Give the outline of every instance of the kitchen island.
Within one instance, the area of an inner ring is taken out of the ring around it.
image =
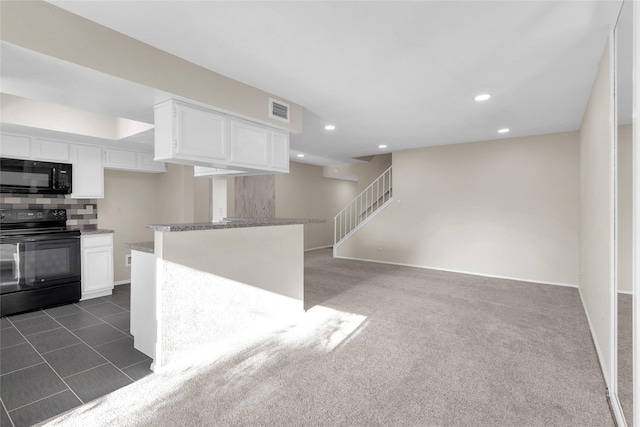
[[[303,225],[311,223],[321,223],[325,220],[293,219],[253,219],[243,218],[214,223],[148,225],[149,229],[154,230],[153,252],[150,242],[127,244],[132,250],[131,330],[136,347],[154,359],[152,369],[158,371],[171,364],[184,361],[204,352],[218,351],[230,343],[267,330],[284,321],[289,321],[304,313],[303,297],[304,291]]]

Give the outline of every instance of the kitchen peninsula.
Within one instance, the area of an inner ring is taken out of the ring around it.
[[[303,225],[313,223],[321,223],[325,220],[301,219],[265,219],[237,218],[215,223],[152,225],[146,227],[155,231],[154,242],[132,243],[125,245],[132,249],[131,331],[136,347],[154,359],[152,369],[157,371],[173,363],[182,361],[200,351],[220,351],[220,346],[294,318],[304,312],[303,298],[304,288]]]

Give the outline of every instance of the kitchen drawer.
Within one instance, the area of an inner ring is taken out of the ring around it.
[[[82,247],[85,248],[97,247],[106,246],[112,246],[112,234],[108,234],[92,235],[88,235],[82,236]]]

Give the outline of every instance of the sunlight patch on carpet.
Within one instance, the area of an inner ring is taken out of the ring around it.
[[[216,346],[209,346],[181,363],[177,363],[158,373],[149,376],[137,382],[61,415],[44,424],[50,426],[122,425],[124,419],[128,425],[145,425],[151,422],[155,413],[170,410],[170,406],[180,402],[193,401],[193,396],[200,396],[204,399],[224,395],[238,395],[237,403],[242,407],[241,400],[254,401],[269,398],[279,386],[272,381],[265,381],[269,371],[275,367],[286,370],[287,366],[305,360],[310,353],[319,356],[332,352],[344,345],[366,327],[367,316],[338,311],[327,307],[315,306],[300,317],[298,321],[267,332],[263,330],[253,336],[245,336],[242,341],[222,343]],[[261,384],[266,388],[260,391],[256,384]]]

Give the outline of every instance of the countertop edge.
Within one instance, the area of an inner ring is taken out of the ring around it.
[[[148,241],[146,242],[139,242],[125,243],[124,246],[125,248],[153,254],[154,252],[154,242],[152,241]]]
[[[277,219],[235,219],[223,222],[209,223],[164,224],[151,224],[146,226],[147,229],[163,232],[201,231],[206,230],[241,228],[250,228],[254,227],[275,226],[307,224],[326,223],[325,219],[291,219],[287,218]]]
[[[87,235],[106,234],[113,234],[115,230],[103,229],[94,229],[92,230],[80,230],[82,236],[83,235]]]

